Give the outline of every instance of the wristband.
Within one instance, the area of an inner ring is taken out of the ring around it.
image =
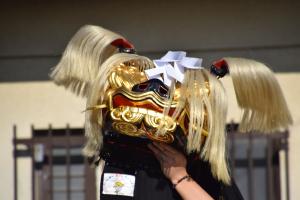
[[[190,175],[186,175],[180,179],[174,184],[173,185],[174,190],[175,189],[177,185],[183,181],[184,180],[190,181],[191,177]]]

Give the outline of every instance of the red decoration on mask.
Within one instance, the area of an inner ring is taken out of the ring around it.
[[[213,64],[214,66],[219,69],[224,68],[228,68],[226,61],[224,59],[220,59],[222,60],[214,61]]]
[[[112,42],[111,45],[118,47],[133,49],[134,49],[134,46],[128,41],[124,39],[120,39],[122,38],[118,39],[117,39]]]

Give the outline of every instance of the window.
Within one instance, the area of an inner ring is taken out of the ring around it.
[[[47,130],[40,130],[32,129],[32,138],[28,139],[14,139],[15,149],[15,169],[17,168],[17,157],[32,157],[32,186],[32,198],[35,200],[83,200],[96,199],[95,171],[88,164],[86,159],[82,156],[81,151],[83,145],[85,141],[82,129],[51,129],[51,127]],[[16,148],[21,144],[26,145],[28,149],[20,149]],[[17,187],[15,184],[15,199],[17,199]],[[15,180],[17,181],[18,177],[16,169],[15,172]]]

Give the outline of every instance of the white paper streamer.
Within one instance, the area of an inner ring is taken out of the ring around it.
[[[185,68],[196,69],[201,69],[202,62],[202,58],[198,58],[186,57],[186,52],[182,51],[170,51],[160,59],[156,60],[153,60],[154,64],[156,68],[148,69],[150,70],[145,70],[146,76],[147,74],[148,79],[154,79],[154,78],[162,80],[169,87],[174,79],[180,82],[182,82],[184,78],[184,76]]]

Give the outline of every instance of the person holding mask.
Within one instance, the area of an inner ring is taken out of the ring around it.
[[[243,199],[230,175],[226,159],[226,130],[227,98],[225,89],[219,79],[230,72],[233,82],[239,106],[244,109],[242,121],[240,125],[241,131],[247,132],[253,130],[268,132],[287,127],[292,120],[281,91],[272,72],[262,63],[252,60],[240,58],[227,58],[214,62],[210,70],[203,68],[201,58],[188,57],[185,51],[169,51],[161,59],[152,60],[144,56],[137,55],[133,45],[126,40],[123,36],[98,26],[86,25],[77,32],[70,41],[60,61],[50,74],[56,83],[70,89],[76,94],[84,96],[86,100],[85,133],[87,137],[87,142],[83,150],[84,155],[90,158],[96,163],[101,159],[106,161],[101,176],[101,200],[141,199],[186,200],[224,199],[237,200]],[[269,98],[257,98],[261,96]]]
[[[187,165],[187,161],[184,155],[175,149],[167,145],[162,143],[158,143],[154,142],[153,144],[149,144],[148,146],[152,151],[159,162],[161,166],[162,171],[166,177],[170,180],[174,188],[184,200],[211,200],[213,199],[197,182],[193,181],[192,176],[191,178],[186,169]]]

